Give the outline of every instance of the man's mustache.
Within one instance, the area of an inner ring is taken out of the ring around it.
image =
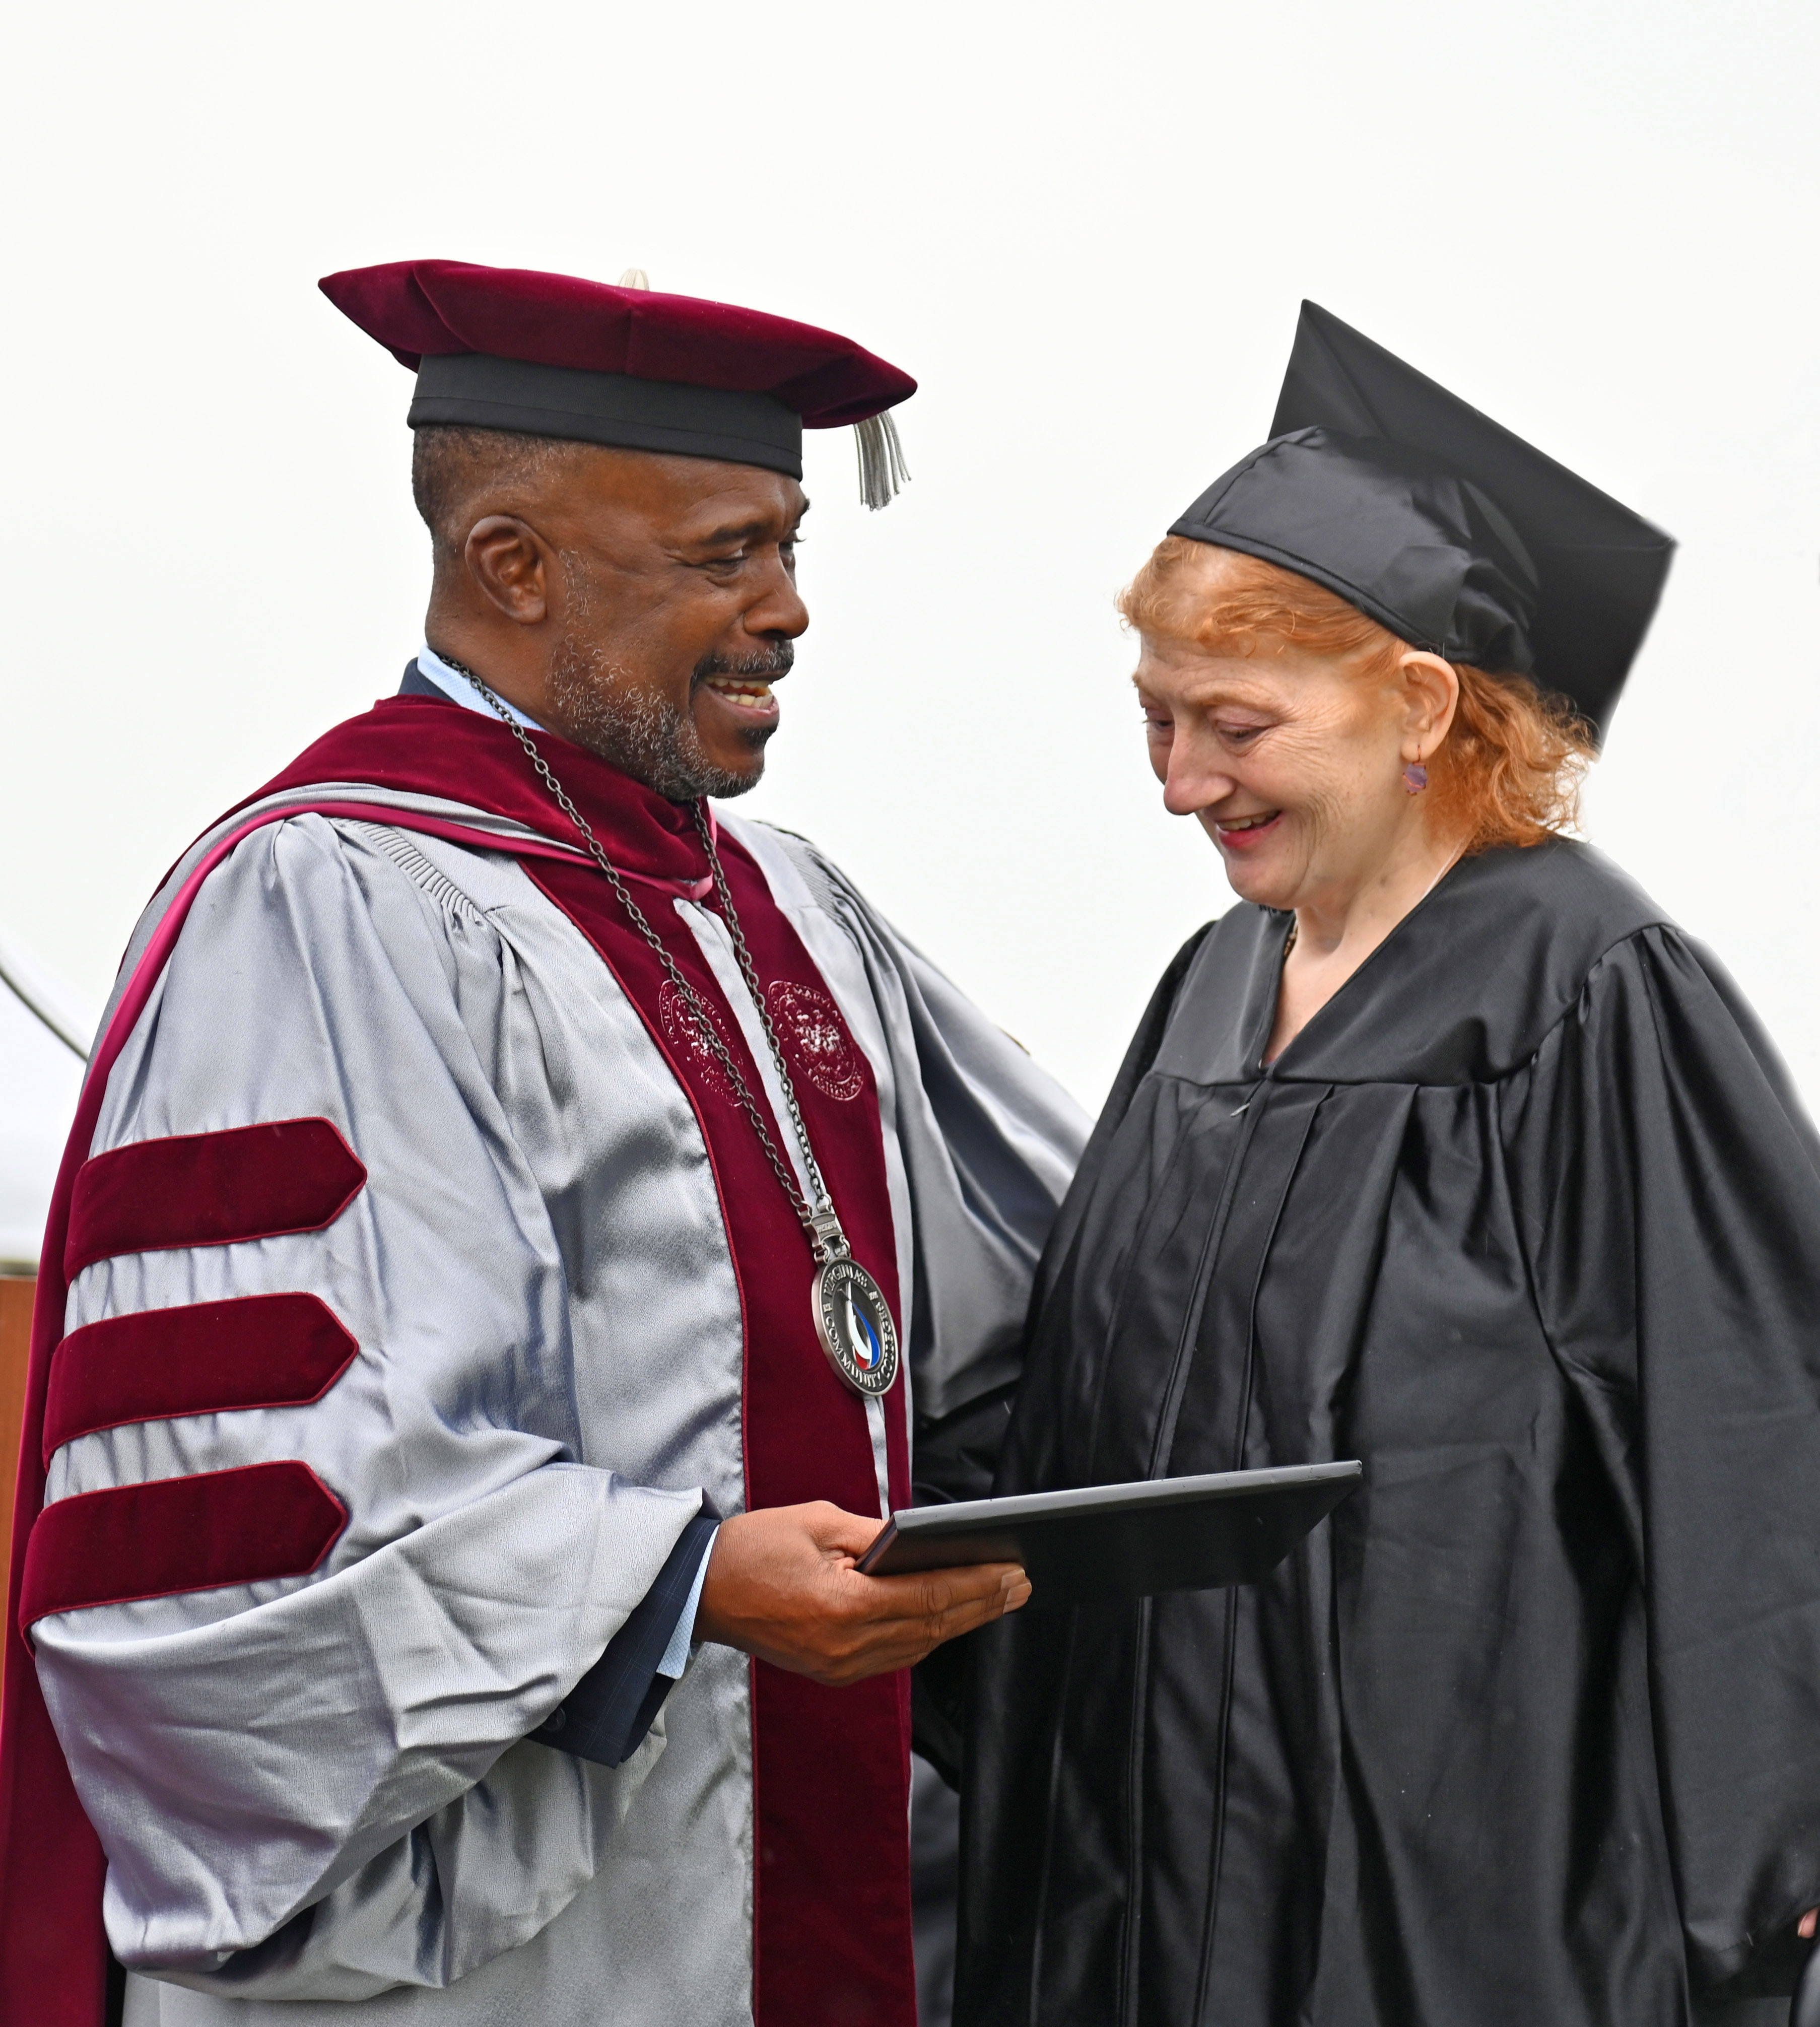
[[[727,677],[774,679],[787,675],[794,664],[794,643],[784,640],[764,650],[738,658],[710,654],[698,663],[692,673],[692,683],[696,685],[713,677]]]

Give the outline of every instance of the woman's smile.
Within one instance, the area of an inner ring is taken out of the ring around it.
[[[1255,849],[1275,833],[1284,814],[1281,810],[1270,810],[1246,815],[1213,818],[1214,840],[1222,850],[1242,852]]]

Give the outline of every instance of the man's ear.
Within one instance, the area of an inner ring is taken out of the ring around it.
[[[1416,747],[1416,759],[1426,759],[1445,740],[1457,707],[1460,685],[1457,674],[1449,661],[1428,652],[1412,651],[1401,656],[1399,665],[1405,687],[1406,702],[1406,736]]]
[[[463,547],[463,560],[469,576],[488,601],[504,616],[521,625],[537,625],[548,615],[548,571],[554,559],[550,548],[533,526],[515,515],[496,513],[482,518],[471,529]]]

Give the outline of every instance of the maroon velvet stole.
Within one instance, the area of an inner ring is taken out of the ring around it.
[[[752,1665],[756,1858],[754,2009],[758,2027],[915,2027],[908,1875],[908,1675],[884,1676],[836,1691],[756,1661]],[[807,1239],[720,1065],[692,1027],[663,969],[596,870],[541,862],[526,870],[598,949],[689,1091],[708,1143],[740,1287],[745,1338],[744,1434],[748,1505],[766,1508],[825,1499],[858,1514],[877,1512],[877,1482],[863,1403],[833,1374],[816,1337],[809,1298],[814,1265]],[[901,1315],[877,1091],[869,1063],[847,1034],[820,974],[744,848],[723,833],[719,846],[736,910],[777,1023],[808,1132],[856,1258],[872,1271]],[[668,902],[636,898],[685,975],[722,1017],[720,1035],[755,1095],[762,1094],[757,1069],[693,936]],[[670,829],[644,867],[664,861],[683,880],[704,874],[707,862],[688,812],[637,791]],[[901,1387],[887,1400],[888,1448],[893,1505],[907,1505],[907,1457]],[[565,754],[557,771],[612,856],[628,847],[629,829],[581,799]]]
[[[909,1904],[907,1674],[884,1677],[836,1692],[755,1661],[751,1664],[756,1895],[753,2003],[758,2027],[916,2027]],[[667,975],[595,868],[525,850],[520,862],[603,957],[691,1099],[711,1160],[740,1291],[745,1344],[743,1433],[748,1507],[825,1499],[864,1516],[877,1511],[877,1490],[865,1409],[828,1366],[813,1327],[810,1244],[718,1061],[697,1036]],[[57,2027],[94,2027],[101,2018],[100,1855],[55,1745],[17,1621],[25,1540],[42,1498],[42,1430],[52,1353],[61,1338],[66,1277],[58,1269],[86,1127],[80,1115],[47,1231],[20,1479],[0,1782],[0,1998],[6,2017]],[[742,925],[772,1009],[814,1150],[856,1257],[873,1273],[900,1316],[895,1240],[873,1075],[820,973],[744,847],[723,833],[720,849]],[[564,847],[575,838],[505,727],[449,703],[392,698],[330,733],[250,800],[314,785],[363,783],[442,798],[519,821]],[[708,866],[691,816],[580,749],[545,733],[537,743],[599,836],[683,973],[714,1010],[722,1039],[761,1104],[762,1085],[736,1021],[673,899],[699,892]],[[885,1405],[892,1501],[908,1500],[907,1439],[901,1386]],[[405,829],[412,814],[383,813]],[[324,805],[356,799],[324,792]]]

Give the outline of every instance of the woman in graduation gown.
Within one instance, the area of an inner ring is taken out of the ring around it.
[[[1820,1897],[1820,1149],[1770,1045],[1725,973],[1611,862],[1563,836],[1575,783],[1649,618],[1671,546],[1657,531],[1311,305],[1306,307],[1272,439],[1198,500],[1125,594],[1153,758],[1171,810],[1202,822],[1242,899],[1171,964],[1142,1023],[1048,1250],[997,1490],[1006,1493],[1358,1457],[1364,1486],[1268,1580],[1256,1586],[1021,1615],[978,1637],[969,1729],[958,2021],[978,2027],[1658,2027],[1787,2019],[1803,1914]]]

